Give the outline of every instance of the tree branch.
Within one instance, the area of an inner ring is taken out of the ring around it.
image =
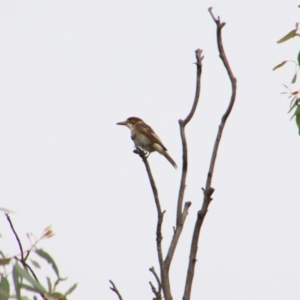
[[[187,142],[185,132],[185,127],[190,121],[194,115],[199,101],[201,85],[202,63],[203,58],[202,54],[202,50],[198,49],[195,51],[197,63],[195,63],[197,67],[196,86],[196,90],[193,104],[191,109],[187,117],[183,120],[179,120],[180,132],[182,143],[183,160],[181,181],[178,196],[177,207],[176,226],[165,261],[165,267],[168,273],[175,251],[177,244],[179,240],[188,211],[189,207],[191,206],[191,202],[186,202],[184,205],[184,209],[182,212],[182,207],[183,203],[188,167],[188,153]]]
[[[142,159],[144,163],[148,176],[152,190],[157,210],[157,219],[156,240],[156,244],[159,263],[161,276],[161,286],[166,300],[173,300],[171,295],[169,277],[164,266],[163,256],[162,249],[162,227],[163,219],[165,211],[162,212],[160,202],[156,185],[149,165],[145,152],[139,148],[134,150],[134,153],[138,154]]]
[[[154,293],[156,297],[156,300],[161,300],[162,298],[161,294],[162,286],[161,282],[153,266],[149,269],[150,271],[154,276],[156,280],[158,287],[158,291],[155,289],[154,289],[153,290],[153,286],[150,282],[150,284],[152,288],[153,293]],[[154,290],[157,292],[155,294],[154,292]]]
[[[177,217],[176,222],[177,226],[183,225],[182,222],[182,206],[184,195],[186,184],[186,180],[188,168],[188,153],[186,137],[185,132],[185,126],[189,123],[193,116],[196,110],[199,101],[201,85],[202,63],[203,58],[202,54],[202,50],[198,49],[195,51],[196,55],[197,62],[195,63],[197,67],[196,86],[194,101],[191,110],[187,116],[184,120],[179,120],[180,132],[182,143],[183,162],[182,169],[182,173],[179,192],[178,196],[177,209]]]
[[[155,287],[150,280],[149,284],[153,293],[155,296],[156,297],[152,299],[154,300],[161,300],[161,298],[158,292]]]
[[[185,291],[184,290],[183,300],[190,300],[193,279],[195,270],[196,258],[198,247],[198,242],[200,234],[200,231],[210,203],[212,199],[211,197],[215,189],[211,187],[214,168],[216,162],[217,154],[222,135],[223,130],[235,102],[237,85],[236,87],[236,80],[229,64],[223,47],[222,36],[222,29],[225,25],[225,23],[221,23],[220,18],[215,18],[212,12],[212,8],[209,8],[209,12],[217,26],[217,43],[220,57],[223,63],[229,77],[231,84],[232,92],[229,104],[223,116],[222,116],[212,153],[209,169],[208,171],[205,189],[203,189],[204,198],[201,210],[198,212],[193,234],[190,252],[189,261],[186,280]]]
[[[9,223],[15,237],[17,241],[20,251],[21,259],[18,259],[15,255],[15,259],[20,262],[27,271],[29,271],[36,281],[39,282],[38,278],[37,277],[31,267],[27,264],[26,259],[27,259],[29,254],[24,257],[24,253],[22,245],[17,233],[15,229],[8,213],[5,213],[7,219]],[[47,299],[45,295],[41,293],[39,293],[42,298],[42,299],[46,300]],[[28,253],[30,253],[29,251]]]
[[[110,287],[111,290],[117,294],[119,300],[123,300],[123,299],[121,295],[116,286],[112,280],[109,280],[110,284],[111,282],[112,287]]]
[[[184,195],[187,174],[188,166],[188,153],[185,132],[185,127],[192,118],[196,110],[200,94],[200,82],[202,70],[202,62],[203,58],[202,54],[202,50],[198,49],[195,51],[197,62],[196,61],[197,70],[196,91],[194,101],[190,112],[184,120],[179,120],[181,139],[182,139],[183,157],[182,175],[181,180],[178,197],[177,208],[176,227],[174,230],[174,234],[172,238],[168,252],[164,261],[163,258],[161,243],[162,239],[162,233],[161,231],[164,213],[161,209],[160,203],[157,190],[146,155],[141,149],[137,148],[134,152],[140,155],[145,165],[153,193],[157,210],[158,218],[156,236],[158,257],[161,273],[161,287],[166,300],[172,300],[171,287],[170,288],[169,271],[170,267],[180,235],[182,231],[185,220],[187,216],[189,207],[191,206],[191,202],[185,202],[184,209],[182,212],[182,207]],[[153,292],[156,292],[151,282],[150,284]]]

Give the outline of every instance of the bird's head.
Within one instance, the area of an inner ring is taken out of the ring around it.
[[[140,118],[134,117],[130,117],[125,121],[116,123],[118,124],[116,125],[124,125],[131,129],[136,123],[142,121]]]

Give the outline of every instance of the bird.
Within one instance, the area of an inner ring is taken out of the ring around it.
[[[122,125],[126,126],[130,129],[131,133],[131,138],[135,144],[136,148],[140,148],[146,151],[150,154],[152,152],[156,151],[165,157],[172,165],[176,170],[177,166],[175,162],[168,153],[166,148],[161,141],[152,128],[148,125],[141,119],[137,117],[129,117],[126,121],[118,122],[117,125]]]

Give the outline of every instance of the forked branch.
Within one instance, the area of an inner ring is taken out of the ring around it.
[[[184,120],[179,120],[180,132],[182,143],[182,158],[183,162],[182,167],[182,172],[177,205],[177,215],[176,222],[177,226],[181,225],[182,221],[182,207],[184,196],[185,189],[186,185],[186,180],[188,168],[188,153],[187,142],[185,132],[185,127],[190,121],[194,115],[199,101],[200,95],[201,85],[202,63],[203,58],[202,54],[203,50],[198,49],[195,51],[197,63],[195,63],[197,68],[196,83],[196,90],[193,104],[191,110],[187,116]]]
[[[202,55],[202,50],[198,49],[195,51],[197,63],[195,63],[197,67],[196,88],[195,96],[191,110],[184,120],[179,120],[181,140],[182,140],[183,157],[182,174],[178,196],[176,220],[176,226],[165,260],[163,260],[162,247],[161,243],[162,239],[162,235],[161,231],[164,213],[161,209],[160,203],[157,190],[146,156],[140,149],[136,149],[135,153],[139,154],[145,165],[147,171],[154,197],[158,215],[156,238],[157,242],[157,250],[161,275],[161,288],[163,291],[164,298],[167,300],[173,300],[170,285],[169,272],[170,266],[182,231],[185,220],[186,219],[191,202],[186,202],[182,210],[188,167],[188,154],[186,137],[185,132],[185,127],[192,118],[196,110],[199,100],[201,83],[202,65],[203,56]],[[151,288],[157,299],[159,299],[160,295],[159,290],[156,290],[152,283],[150,283]]]
[[[219,145],[221,140],[222,134],[224,127],[234,105],[236,97],[236,79],[233,74],[225,53],[222,40],[222,29],[226,24],[221,22],[219,16],[217,19],[212,12],[212,8],[209,8],[209,12],[217,26],[217,44],[219,52],[219,55],[223,63],[229,77],[231,83],[231,87],[232,91],[230,100],[227,108],[223,116],[222,116],[213,149],[207,177],[205,189],[203,189],[203,202],[202,207],[200,211],[198,211],[197,218],[194,229],[193,234],[190,252],[188,269],[187,274],[183,300],[190,300],[191,292],[195,269],[196,259],[197,254],[200,231],[210,203],[212,199],[211,197],[215,189],[211,185],[213,176],[214,168],[216,161]]]
[[[24,269],[31,273],[31,274],[38,283],[39,281],[36,275],[30,266],[30,265],[27,264],[26,259],[28,258],[30,251],[28,252],[26,256],[24,256],[24,253],[22,244],[18,235],[15,229],[10,217],[8,213],[5,213],[7,220],[16,239],[20,250],[20,254],[21,258],[19,258],[16,256],[15,255],[15,259],[21,263]],[[44,294],[40,293],[41,298],[45,300],[47,300],[46,296]]]
[[[195,51],[196,57],[196,65],[197,69],[196,82],[196,90],[194,99],[192,107],[187,117],[183,120],[179,120],[180,132],[182,143],[182,171],[179,191],[178,196],[177,205],[176,226],[174,232],[167,255],[165,261],[165,266],[167,271],[169,272],[170,267],[175,251],[178,242],[181,234],[186,217],[188,213],[189,207],[191,206],[191,202],[186,202],[184,205],[184,209],[182,210],[185,189],[186,185],[186,181],[188,169],[188,150],[186,137],[185,132],[185,127],[190,121],[194,115],[199,101],[200,95],[201,85],[202,63],[203,58],[202,54],[202,50],[198,49]]]
[[[149,283],[151,287],[151,289],[155,296],[154,300],[162,300],[162,296],[161,291],[162,293],[162,287],[161,282],[158,275],[157,274],[154,268],[155,267],[151,267],[149,270],[154,276],[156,280],[158,288],[156,289],[152,283],[153,282],[149,282]]]
[[[116,296],[117,295],[119,300],[123,300],[123,299],[119,291],[116,286],[112,280],[109,280],[110,284],[111,282],[112,287],[109,288],[112,290],[115,294],[116,292]]]

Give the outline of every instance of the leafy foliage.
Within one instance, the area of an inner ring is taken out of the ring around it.
[[[66,292],[60,292],[59,283],[66,280],[65,278],[61,278],[56,262],[50,254],[41,248],[37,248],[38,243],[43,239],[50,238],[54,235],[51,228],[47,227],[40,238],[34,238],[34,242],[32,243],[32,234],[26,234],[31,243],[30,249],[26,250],[20,250],[19,254],[12,256],[4,255],[4,252],[0,251],[0,300],[16,299],[19,300],[33,300],[41,298],[47,300],[67,300],[67,296],[73,292],[76,288],[78,284],[74,284],[68,288]],[[47,286],[44,286],[41,281],[39,281],[33,269],[34,268],[41,269],[41,264],[43,260],[51,265],[54,275],[45,277]],[[35,256],[34,259],[31,257]]]
[[[298,79],[298,75],[300,68],[300,52],[299,50],[295,61],[291,60],[285,60],[283,61],[279,64],[274,67],[273,70],[277,70],[283,66],[287,63],[291,63],[295,65],[295,69],[291,82],[289,86],[285,85],[284,86],[287,90],[287,92],[283,92],[282,94],[288,94],[290,100],[291,99],[289,112],[287,113],[291,113],[294,109],[294,112],[291,119],[296,116],[296,123],[298,127],[299,131],[299,136],[300,134],[300,91],[298,85],[299,85],[297,81]],[[287,41],[295,37],[299,37],[300,35],[300,23],[296,23],[296,27],[276,42],[280,44]]]

